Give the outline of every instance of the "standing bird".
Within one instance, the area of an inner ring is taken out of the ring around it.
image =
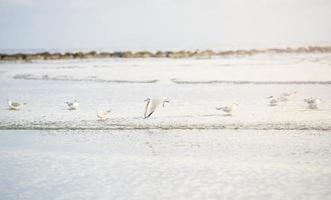
[[[27,104],[25,103],[12,102],[11,100],[7,99],[7,103],[9,107],[9,110],[20,110],[23,106],[23,105]]]
[[[280,104],[278,103],[282,100],[278,98],[275,98],[274,96],[270,96],[266,98],[270,99],[269,104],[271,106],[276,106]]]
[[[65,102],[69,108],[69,110],[74,110],[78,109],[79,105],[79,102],[76,100],[72,101],[74,102]]]
[[[97,111],[97,118],[98,116],[99,120],[104,121],[108,119],[109,115],[109,114],[111,111],[112,110],[108,110],[106,111]]]
[[[237,110],[238,104],[234,104],[229,106],[224,106],[216,108],[216,110],[221,110],[226,113],[228,114],[226,115],[232,116],[235,111]]]
[[[145,100],[146,104],[144,112],[144,117],[145,119],[151,116],[155,111],[158,106],[162,103],[163,108],[165,104],[165,103],[169,103],[170,102],[167,98],[163,97],[164,98],[148,98]]]
[[[313,98],[311,97],[307,99],[304,99],[304,101],[308,104],[308,108],[313,109],[318,109],[321,102],[321,100],[317,98]]]

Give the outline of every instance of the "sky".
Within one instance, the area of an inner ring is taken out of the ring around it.
[[[216,49],[264,47],[318,45],[331,45],[331,0],[325,0],[92,0],[0,0],[0,49],[82,49],[133,50],[163,50],[186,49]]]

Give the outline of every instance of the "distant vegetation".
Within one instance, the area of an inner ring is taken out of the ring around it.
[[[179,58],[209,58],[213,57],[234,56],[249,56],[258,54],[269,53],[283,54],[288,53],[331,53],[331,46],[307,46],[309,47],[289,48],[277,48],[261,49],[239,50],[217,51],[210,50],[198,51],[159,51],[155,52],[143,51],[133,52],[129,51],[107,52],[98,52],[94,51],[86,52],[77,52],[55,53],[44,52],[29,54],[24,53],[12,54],[0,54],[0,61],[20,61],[43,60],[55,60],[78,59],[105,58]]]

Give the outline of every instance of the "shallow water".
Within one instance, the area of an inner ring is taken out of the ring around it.
[[[317,131],[252,131],[218,130],[180,130],[166,131],[154,130],[150,131],[143,130],[139,131],[0,131],[0,196],[5,199],[142,199],[277,199],[329,199],[331,195],[330,191],[331,177],[331,134]]]

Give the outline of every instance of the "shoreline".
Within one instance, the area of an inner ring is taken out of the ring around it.
[[[176,59],[187,58],[210,58],[215,57],[238,56],[253,56],[253,55],[270,53],[279,54],[286,54],[295,53],[299,54],[308,53],[331,53],[331,46],[309,46],[305,47],[292,48],[290,47],[284,48],[278,48],[256,49],[251,49],[247,50],[243,49],[235,50],[218,51],[208,50],[201,50],[191,51],[187,50],[175,51],[159,51],[155,52],[147,51],[125,51],[103,52],[92,51],[86,52],[73,52],[57,53],[59,52],[51,53],[47,51],[36,53],[24,53],[6,54],[0,53],[0,61],[21,61],[46,60],[67,60],[90,59],[119,58],[172,58]]]

